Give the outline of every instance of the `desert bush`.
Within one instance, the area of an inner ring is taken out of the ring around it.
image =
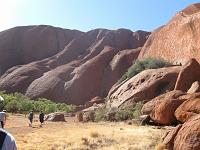
[[[127,110],[123,109],[124,110],[118,110],[116,114],[115,115],[116,121],[121,121],[126,120],[131,118],[131,114],[132,114],[131,110]]]
[[[107,119],[105,118],[106,112],[106,108],[105,107],[102,107],[98,108],[95,112],[95,119],[94,120],[95,122],[104,121]]]
[[[131,113],[132,111],[131,117],[134,118],[139,118],[137,117],[141,116],[141,110],[144,104],[143,102],[140,102],[136,103],[136,105],[132,108]]]
[[[127,107],[129,108],[120,109],[116,112],[115,117],[116,121],[122,121],[130,119],[136,119],[141,115],[141,111],[143,104],[143,102],[138,102],[131,108]]]
[[[14,100],[9,102],[8,102],[6,106],[5,107],[8,112],[16,113],[18,110],[18,104],[16,100]]]
[[[5,109],[9,112],[13,112],[26,113],[33,109],[34,112],[38,112],[43,111],[46,113],[51,113],[56,111],[60,111],[68,113],[73,111],[75,107],[73,105],[69,105],[62,103],[56,103],[49,100],[45,98],[40,98],[36,100],[32,100],[28,97],[20,93],[14,93],[6,94],[5,92],[1,91],[0,90],[0,95],[5,99],[1,105],[1,110],[4,109]]]
[[[120,83],[127,79],[129,79],[134,76],[143,71],[144,70],[149,69],[153,69],[165,67],[170,66],[171,64],[160,58],[145,58],[147,59],[140,60],[136,60],[133,64],[123,76],[119,79],[117,83],[119,84]]]
[[[84,121],[83,120],[83,112],[81,111],[76,113],[76,118],[78,122]]]
[[[90,137],[95,138],[99,137],[99,133],[96,131],[91,131],[90,133]]]

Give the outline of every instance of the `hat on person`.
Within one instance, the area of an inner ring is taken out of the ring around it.
[[[6,110],[3,110],[3,112],[6,112]]]

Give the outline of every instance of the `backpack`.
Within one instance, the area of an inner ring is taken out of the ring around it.
[[[3,131],[0,130],[0,150],[2,149],[4,141],[7,135],[7,133]]]
[[[39,119],[42,120],[44,119],[44,113],[40,113],[39,115]]]
[[[28,116],[28,117],[30,120],[33,119],[33,113],[31,111]]]

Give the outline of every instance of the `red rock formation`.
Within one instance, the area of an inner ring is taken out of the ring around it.
[[[168,92],[156,97],[153,99],[144,104],[141,111],[143,115],[144,114],[150,114],[155,107],[159,105],[162,101],[173,99],[176,99],[182,95],[186,95],[181,91],[175,90]]]
[[[98,96],[97,96],[93,98],[89,101],[85,103],[85,107],[87,108],[93,106],[95,104],[97,104],[104,103],[104,99]]]
[[[176,118],[183,123],[187,121],[194,116],[200,114],[200,98],[195,98],[197,99],[190,99],[181,104],[176,110],[175,113]]]
[[[176,136],[174,141],[174,145],[173,149],[176,150],[199,150],[200,146],[200,140],[199,142],[200,136],[200,115],[198,115],[192,118],[182,125],[181,129],[178,131],[177,136]]]
[[[187,93],[192,94],[193,93],[200,92],[200,85],[199,81],[195,81],[191,86],[189,90],[188,89]]]
[[[171,125],[175,123],[176,123],[176,118],[174,114],[175,111],[184,101],[177,99],[164,99],[166,100],[161,100],[163,101],[159,104],[155,106],[150,115],[151,119],[155,122],[163,125]]]
[[[179,72],[181,68],[178,66],[174,67],[169,67],[157,69],[151,69],[143,71],[130,79],[123,84],[120,85],[112,88],[108,96],[109,101],[107,103],[108,107],[119,107],[123,104],[128,103],[131,101],[131,103],[137,102],[138,101],[151,99],[167,91],[167,90],[171,91],[170,90],[174,89],[175,83],[177,79]]]
[[[66,121],[65,118],[64,113],[57,112],[55,113],[48,114],[46,118],[44,119],[47,121],[57,122],[60,121],[65,122]]]
[[[0,52],[1,56],[0,63],[0,75],[1,75],[8,69],[13,66],[26,64],[36,60],[40,60],[54,55],[61,51],[63,48],[73,40],[82,34],[82,32],[75,30],[70,30],[44,25],[40,25],[38,26],[31,26],[17,27],[0,32]]]
[[[191,87],[192,83],[196,81],[200,81],[200,66],[198,62],[194,59],[190,59],[182,68],[179,74],[177,81],[176,80],[175,90],[181,90],[185,92],[187,92],[187,90]]]
[[[174,128],[168,131],[164,137],[163,138],[163,145],[164,143],[167,147],[167,150],[173,150],[174,142],[174,140],[178,132],[182,126],[180,123],[179,125],[178,125]]]
[[[189,58],[196,58],[199,63],[200,61],[200,50],[199,52],[200,46],[200,4],[194,4],[176,14],[175,17],[173,17],[171,21],[164,26],[154,31],[151,35],[148,40],[145,44],[140,54],[140,57],[161,57],[172,62],[180,64],[180,63],[184,64],[185,60]]]
[[[102,97],[106,96],[111,86],[124,74],[125,70],[132,65],[132,61],[136,59],[138,56],[140,49],[134,49],[142,46],[150,33],[141,31],[135,32],[124,29],[114,30],[112,31],[104,29],[97,29],[79,35],[78,37],[73,39],[70,43],[66,45],[64,49],[55,55],[48,58],[25,65],[14,67],[6,71],[0,79],[0,90],[5,90],[8,92],[15,92],[15,91],[23,93],[33,98],[44,97],[59,102],[63,102],[77,104],[83,104],[95,96],[98,95]]]

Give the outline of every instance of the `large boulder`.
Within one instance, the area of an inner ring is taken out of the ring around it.
[[[175,115],[178,120],[184,123],[185,122],[189,120],[190,118],[196,115],[200,114],[200,98],[196,98],[194,99],[190,99],[186,101],[179,106],[175,112]]]
[[[150,115],[151,119],[156,123],[164,125],[169,125],[176,124],[176,118],[174,114],[175,110],[183,103],[183,101],[178,99],[166,99],[164,100],[159,104],[155,106]]]
[[[102,97],[98,96],[97,96],[93,98],[89,101],[85,103],[85,107],[87,108],[88,107],[94,106],[92,105],[97,104],[104,103],[104,99]]]
[[[163,138],[163,142],[162,142],[165,146],[166,144],[167,150],[173,150],[174,142],[174,140],[178,132],[182,126],[180,123],[179,125],[178,125],[170,130],[168,130],[162,138]]]
[[[107,107],[120,107],[123,105],[130,105],[130,103],[134,103],[139,101],[152,99],[153,98],[167,91],[173,90],[180,70],[180,66],[175,66],[173,67],[168,67],[164,68],[154,69],[145,70],[130,79],[124,83],[123,83],[112,88],[108,95]]]
[[[156,30],[152,33],[142,49],[141,53],[140,54],[140,58],[143,57],[161,57],[169,61],[180,64],[180,63],[184,64],[185,60],[189,58],[193,58],[197,59],[198,62],[200,62],[200,50],[199,52],[200,46],[200,5],[199,3],[197,4],[193,4],[185,9],[179,12],[164,26],[163,26]]]
[[[133,60],[137,59],[140,51],[140,47],[144,44],[150,33],[142,31],[133,32],[129,30],[123,29],[115,30],[97,29],[84,33],[82,33],[69,43],[66,43],[65,48],[58,53],[48,58],[39,61],[24,65],[14,67],[6,71],[0,78],[0,90],[5,90],[8,92],[20,92],[34,99],[41,97],[53,100],[57,102],[63,102],[71,104],[82,105],[97,95],[105,97],[111,87],[123,74],[132,64]]]
[[[200,85],[199,81],[195,81],[191,86],[189,90],[188,89],[187,93],[192,94],[193,93],[200,92]]]
[[[198,81],[200,80],[200,64],[194,59],[190,59],[182,68],[179,74],[177,81],[176,80],[175,90],[181,90],[185,92],[187,92],[187,91],[191,86],[193,82]]]
[[[199,150],[200,148],[200,115],[197,115],[189,120],[183,124],[181,128],[178,132],[176,138],[175,136],[174,145],[174,150]]]
[[[144,104],[141,111],[143,115],[144,113],[144,115],[146,114],[150,114],[154,108],[160,104],[161,102],[165,100],[176,99],[181,96],[186,94],[181,91],[177,90],[173,90],[173,91],[168,92],[158,96]]]
[[[48,121],[56,122],[60,121],[65,122],[66,121],[64,115],[64,113],[56,112],[57,113],[52,113],[46,116],[45,120]]]

